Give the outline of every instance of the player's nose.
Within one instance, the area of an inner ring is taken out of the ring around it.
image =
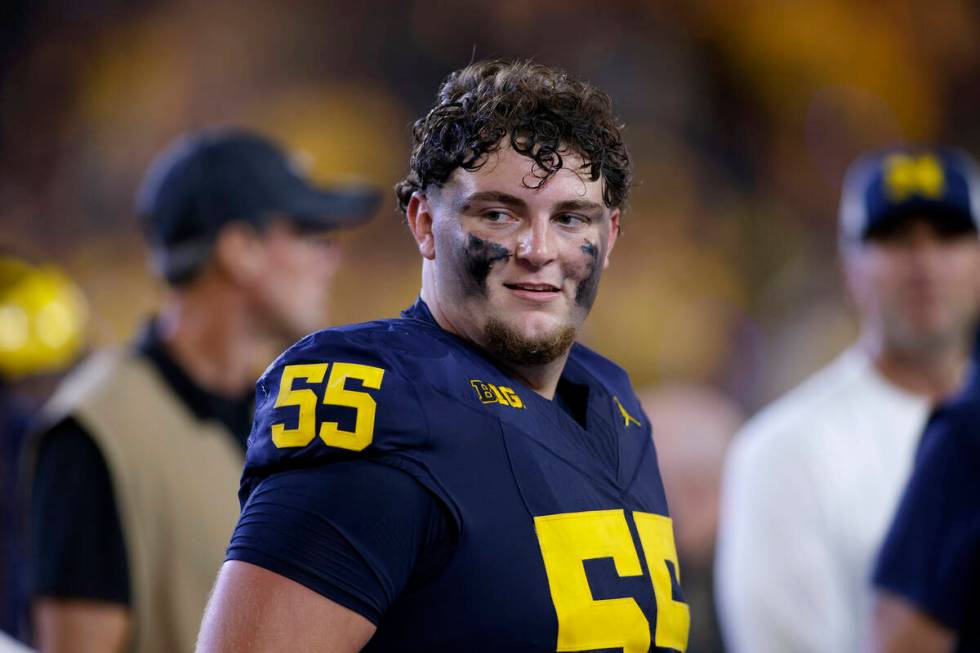
[[[519,237],[516,249],[516,257],[536,267],[542,267],[555,259],[556,248],[553,239],[550,220],[531,220]]]

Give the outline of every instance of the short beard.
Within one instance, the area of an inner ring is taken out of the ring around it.
[[[922,333],[915,333],[910,330],[904,329],[899,332],[892,332],[887,336],[887,346],[904,356],[918,358],[935,358],[954,348],[963,348],[966,352],[970,351],[971,341],[971,335],[975,330],[972,322],[970,327],[952,328],[942,332]]]
[[[484,329],[486,347],[492,355],[507,363],[518,365],[542,365],[552,362],[569,350],[575,340],[576,328],[569,326],[561,327],[548,337],[537,340],[526,339],[515,330],[496,318],[490,318]]]

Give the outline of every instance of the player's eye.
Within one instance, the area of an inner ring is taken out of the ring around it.
[[[484,212],[483,217],[487,221],[493,223],[503,223],[509,221],[511,218],[510,214],[501,210],[489,210]]]
[[[575,227],[589,224],[591,221],[586,217],[574,214],[561,214],[553,218],[559,225]]]

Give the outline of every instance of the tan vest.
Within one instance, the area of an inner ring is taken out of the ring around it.
[[[92,435],[108,465],[127,549],[133,614],[130,650],[139,653],[189,653],[193,651],[204,608],[239,513],[237,491],[243,464],[242,453],[229,432],[218,421],[198,421],[144,357],[131,353],[110,351],[96,354],[68,379],[48,405],[48,420],[71,415]]]

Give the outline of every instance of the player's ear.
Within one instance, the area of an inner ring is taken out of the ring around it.
[[[608,238],[608,243],[605,254],[603,264],[604,269],[609,266],[610,258],[610,254],[620,234],[620,225],[621,211],[617,208],[611,213],[609,221],[610,223],[610,232]]]
[[[406,216],[410,231],[415,239],[419,250],[423,257],[432,260],[435,256],[435,247],[433,233],[433,218],[428,199],[424,193],[417,191],[412,194],[406,210]]]
[[[250,226],[234,222],[221,228],[215,240],[212,256],[212,262],[220,274],[238,285],[248,285],[256,276],[261,274],[264,262],[262,249],[259,234]]]

